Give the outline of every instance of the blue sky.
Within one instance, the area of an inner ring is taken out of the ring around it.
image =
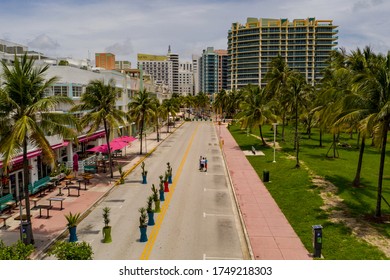
[[[390,48],[389,28],[390,24],[390,1],[384,0],[250,0],[225,1],[219,0],[195,0],[191,1],[179,0],[112,0],[108,1],[96,0],[59,0],[0,0],[0,38],[28,46],[30,50],[36,50],[52,56],[80,58],[94,57],[94,53],[109,51],[115,53],[117,59],[129,60],[135,63],[137,53],[166,54],[169,45],[171,45],[172,51],[179,54],[181,59],[189,60],[192,54],[201,54],[202,50],[209,46],[219,49],[227,49],[227,33],[233,22],[245,23],[247,17],[266,18],[286,18],[290,19],[314,17],[318,19],[332,19],[339,28],[339,46],[350,50],[371,46],[375,52],[387,52]]]

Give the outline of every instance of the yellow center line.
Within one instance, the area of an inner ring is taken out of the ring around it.
[[[170,190],[168,194],[165,198],[165,200],[162,204],[161,211],[155,220],[155,224],[152,229],[148,238],[148,241],[141,255],[140,260],[148,260],[153,248],[160,229],[166,213],[177,184],[177,182],[182,172],[185,163],[189,153],[191,147],[196,133],[198,129],[199,123],[192,134],[192,135],[183,157],[177,171],[172,183],[170,187]]]

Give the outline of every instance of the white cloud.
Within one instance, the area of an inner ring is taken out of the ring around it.
[[[38,48],[46,53],[61,56],[72,56],[76,58],[84,58],[87,54],[107,50],[115,53],[117,58],[135,61],[137,53],[165,54],[170,44],[173,51],[184,58],[190,58],[192,54],[200,54],[208,45],[218,49],[227,47],[227,33],[233,22],[245,23],[247,17],[266,18],[286,18],[291,19],[313,17],[320,19],[333,19],[334,23],[339,26],[339,45],[349,50],[368,45],[377,46],[379,52],[390,48],[390,37],[387,36],[390,23],[390,1],[378,0],[268,0],[242,0],[238,1],[208,0],[181,1],[177,0],[131,0],[115,0],[111,1],[95,0],[75,1],[39,0],[26,3],[27,6],[22,9],[11,0],[1,0],[8,3],[7,9],[0,9],[0,24],[4,37],[17,43],[29,45],[30,49]]]
[[[41,50],[51,50],[59,48],[60,46],[55,40],[45,34],[41,34],[32,40],[28,42],[28,46],[34,49]]]

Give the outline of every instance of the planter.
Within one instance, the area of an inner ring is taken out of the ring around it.
[[[147,184],[147,176],[146,175],[142,175],[142,184]]]
[[[160,190],[159,192],[160,194],[160,198],[159,196],[160,201],[165,201],[165,199],[164,190]]]
[[[168,176],[168,183],[171,184],[172,184],[172,176]]]
[[[104,227],[102,231],[103,235],[103,243],[108,243],[112,242],[111,233],[111,226],[106,226],[108,227]]]
[[[144,242],[148,241],[147,234],[146,235],[147,229],[147,227],[139,227],[140,229],[140,242]]]
[[[154,212],[148,212],[148,224],[146,225],[151,226],[155,225],[154,216]]]
[[[154,212],[156,213],[160,213],[161,212],[160,205],[160,201],[158,200],[159,201],[155,201],[155,208]]]
[[[77,242],[78,240],[76,232],[77,227],[75,225],[74,227],[70,227],[69,230],[70,235],[69,238],[69,242]]]
[[[168,181],[165,181],[164,184],[164,192],[169,192]]]

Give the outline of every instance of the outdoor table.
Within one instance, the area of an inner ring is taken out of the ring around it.
[[[68,184],[72,184],[72,179],[75,177],[71,175],[68,175],[65,177],[67,180],[66,184],[67,183]]]
[[[69,185],[67,186],[68,192],[68,196],[70,196],[70,190],[73,189],[77,189],[78,193],[77,196],[80,196],[80,187],[79,187],[75,185]]]
[[[50,217],[49,212],[49,210],[53,207],[50,205],[37,205],[37,207],[39,210],[39,216],[37,217],[41,218],[42,216],[41,210],[44,209],[48,210],[47,211],[46,218],[49,218]]]
[[[84,190],[87,190],[87,179],[85,178],[80,178],[82,179],[78,179],[77,181],[79,184],[79,188],[81,188],[81,184],[83,181],[84,185]]]
[[[15,204],[15,202],[11,201],[9,201],[5,203],[8,207],[8,213],[11,213],[12,209]]]
[[[55,187],[55,183],[53,182],[48,182],[47,185],[48,190],[51,191],[53,191],[51,190]]]
[[[48,206],[52,206],[52,201],[59,201],[60,203],[60,210],[61,210],[65,209],[63,207],[63,201],[66,199],[61,197],[60,198],[58,197],[51,197],[49,198],[48,198],[50,205]]]
[[[11,217],[11,215],[7,214],[2,214],[1,216],[0,214],[0,219],[3,219],[3,226],[0,228],[7,228],[6,221],[7,219]]]
[[[64,187],[65,186],[58,186],[58,188],[59,192],[58,192],[57,196],[62,196],[63,195],[62,190]]]
[[[81,176],[86,180],[86,184],[90,184],[90,179],[94,178],[93,177],[93,176],[89,174],[86,174]]]
[[[41,199],[37,198],[32,198],[31,201],[33,201],[34,205],[33,209],[34,208],[38,207],[37,206],[37,202]]]

